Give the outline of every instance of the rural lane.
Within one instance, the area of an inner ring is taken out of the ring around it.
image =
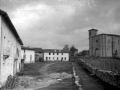
[[[110,90],[116,90],[115,88],[110,85],[106,84],[94,76],[91,76],[91,75],[84,67],[79,64],[75,62],[39,62],[37,63],[29,64],[25,65],[24,73],[26,73],[27,74],[23,76],[19,76],[19,80],[18,84],[19,84],[17,88],[13,89],[16,90]]]

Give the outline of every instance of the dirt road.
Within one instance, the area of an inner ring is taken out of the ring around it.
[[[19,86],[13,90],[109,90],[109,87],[111,88],[110,90],[117,90],[109,85],[108,85],[103,82],[102,82],[93,76],[91,76],[89,72],[85,70],[82,66],[75,62],[40,62],[36,63],[25,65],[25,70],[23,71],[27,74],[19,77]]]
[[[19,89],[20,90],[78,90],[78,86],[74,83],[75,78],[74,80],[73,72],[72,63],[70,62],[40,62],[42,63],[37,63],[33,64],[25,65],[25,71],[24,71],[27,75],[19,77],[20,81],[19,79],[19,85],[15,90]]]

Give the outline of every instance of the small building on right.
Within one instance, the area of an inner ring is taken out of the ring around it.
[[[89,56],[96,57],[109,57],[116,58],[120,58],[120,35],[110,34],[98,34],[98,30],[96,29],[93,29],[89,30]]]

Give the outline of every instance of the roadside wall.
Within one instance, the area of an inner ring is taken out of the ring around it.
[[[76,62],[77,62],[84,66],[88,71],[92,73],[92,75],[95,75],[105,82],[117,87],[120,88],[120,74],[116,73],[113,71],[108,70],[104,70],[99,67],[99,68],[94,66],[94,65],[91,64],[86,61],[90,59],[86,58],[85,59],[83,58],[79,58],[81,59],[77,59]],[[112,69],[111,68],[111,70],[112,70]]]

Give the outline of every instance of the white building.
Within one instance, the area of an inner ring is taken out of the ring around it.
[[[34,63],[35,61],[35,50],[33,48],[27,47],[22,47],[21,55],[22,59],[26,59],[24,61],[24,63]]]
[[[23,45],[23,44],[18,34],[11,21],[8,15],[5,11],[0,10],[0,86],[4,85],[9,75],[13,75],[12,76],[16,74],[16,73],[20,71],[21,65],[21,54],[20,56],[21,50],[21,45]]]
[[[62,50],[50,49],[43,49],[44,57],[44,61],[69,61],[69,51]]]

